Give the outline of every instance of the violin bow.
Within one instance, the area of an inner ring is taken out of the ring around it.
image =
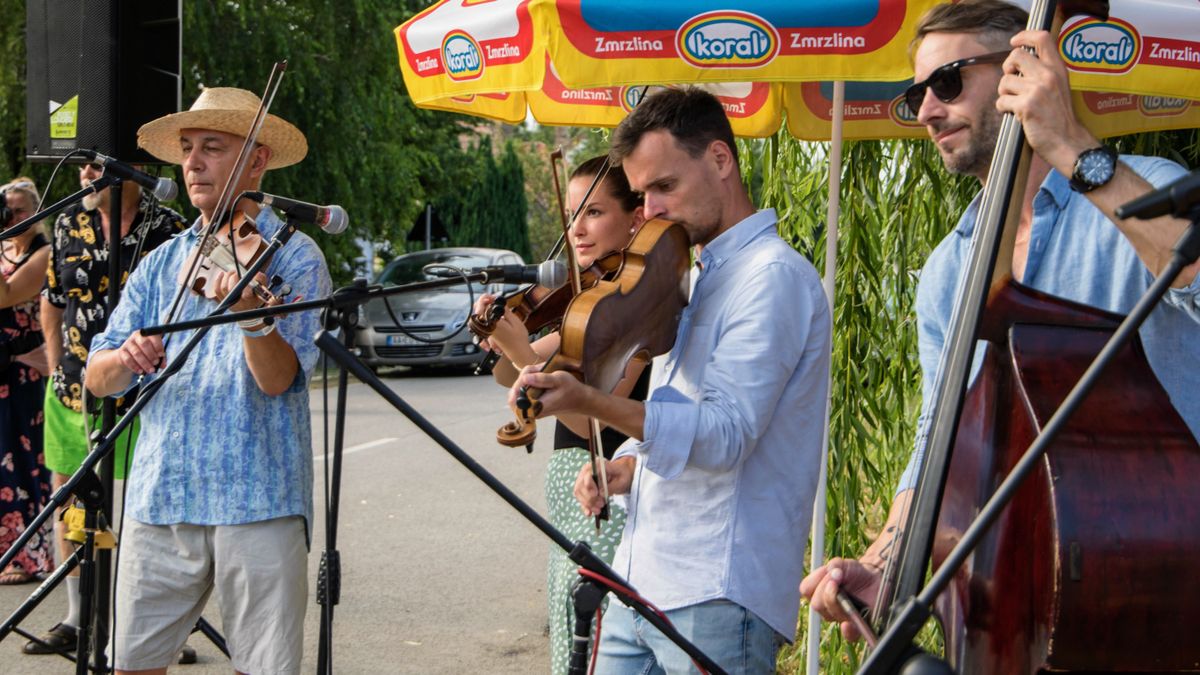
[[[287,60],[275,62],[272,68],[258,109],[239,152],[237,160],[224,185],[213,216],[205,227],[200,240],[197,244],[197,251],[202,250],[209,238],[216,235],[221,224],[232,210],[234,198],[233,188],[240,183],[250,156],[286,69]],[[173,322],[184,292],[190,287],[196,276],[201,256],[197,254],[193,259],[185,278],[186,283],[181,284],[165,323]],[[241,271],[234,244],[232,222],[231,218],[229,224],[230,245],[233,250],[233,258],[235,267],[240,277]]]

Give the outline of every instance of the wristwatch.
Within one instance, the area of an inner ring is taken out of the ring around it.
[[[1084,151],[1078,156],[1069,182],[1071,188],[1080,193],[1086,193],[1103,186],[1109,182],[1115,174],[1116,164],[1118,156],[1116,151],[1110,147],[1102,145]]]

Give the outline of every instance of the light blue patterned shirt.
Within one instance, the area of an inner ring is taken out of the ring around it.
[[[277,318],[276,329],[295,351],[300,369],[286,393],[273,398],[260,391],[245,361],[242,330],[234,323],[213,327],[177,372],[141,411],[141,429],[133,456],[126,503],[129,516],[141,522],[160,525],[184,523],[206,525],[243,524],[292,515],[304,516],[311,527],[313,506],[312,446],[307,384],[320,352],[312,341],[319,328],[319,312],[315,310]],[[123,296],[105,331],[94,338],[90,353],[118,348],[134,330],[164,322],[179,286],[178,275],[199,238],[197,223],[148,255],[128,280]],[[317,299],[330,295],[331,281],[322,253],[312,239],[298,231],[267,265],[268,279],[277,275],[293,288],[292,298]],[[187,291],[176,319],[201,318],[213,310],[217,303]],[[256,221],[260,231],[268,241],[284,224],[270,209],[263,209]],[[166,336],[167,363],[176,357],[193,331]]]
[[[638,461],[629,497],[627,524],[612,567],[627,577],[642,595],[666,611],[717,599],[728,599],[750,610],[790,641],[795,631],[804,558],[818,472],[830,360],[830,310],[814,267],[775,233],[776,212],[767,209],[749,217],[714,239],[701,253],[702,269],[681,320],[673,350],[657,361],[651,392],[645,406],[644,441],[627,441],[617,455],[636,455]]]
[[[1129,312],[1154,279],[1123,234],[1085,196],[1072,190],[1066,177],[1052,169],[1034,198],[1032,227],[1023,284],[1052,295],[1121,314]],[[1186,287],[1171,289],[1139,331],[1149,364],[1194,435],[1200,438],[1200,398],[1196,394],[1196,377],[1200,370],[1200,276]],[[917,312],[923,400],[918,430],[926,429],[932,389],[957,292],[959,273],[968,260],[979,200],[977,195],[953,231],[934,249],[922,272],[917,295]],[[1166,185],[1186,173],[1182,167],[1164,159],[1122,155],[1121,160],[1155,187]],[[899,483],[898,492],[915,486],[923,447],[918,444],[920,450],[914,453]],[[976,349],[976,369],[981,352]]]

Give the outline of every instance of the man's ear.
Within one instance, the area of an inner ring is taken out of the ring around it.
[[[266,171],[272,152],[270,147],[263,145],[257,145],[253,153],[253,158],[250,167],[250,172],[252,176],[259,177]]]
[[[730,173],[736,172],[736,165],[731,148],[724,141],[718,140],[713,140],[708,147],[708,152],[720,177],[724,179],[728,177]]]

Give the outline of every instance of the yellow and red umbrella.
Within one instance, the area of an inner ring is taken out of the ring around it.
[[[738,3],[736,11],[718,3],[666,0],[648,6],[628,0],[445,0],[395,29],[401,66],[410,94],[418,105],[517,123],[530,115],[545,125],[616,126],[645,84],[725,82],[714,91],[726,106],[737,136],[764,137],[779,129],[786,108],[789,128],[799,139],[830,139],[834,114],[821,115],[823,105],[812,81],[877,82],[849,88],[847,138],[897,138],[922,136],[899,99],[910,71],[906,50],[913,23],[934,0],[759,1]],[[1076,90],[1137,95],[1141,98],[1076,97],[1080,116],[1099,136],[1197,126],[1196,109],[1178,97],[1200,97],[1200,6],[1195,0],[1113,0],[1108,21],[1076,17],[1065,24],[1058,43]],[[832,85],[819,91],[831,103]]]
[[[1140,132],[1200,127],[1200,102],[1183,98],[1108,92],[1073,91],[1074,108],[1081,121],[1098,137],[1105,138]],[[925,139],[927,134],[904,103],[903,93],[912,80],[900,82],[846,83],[841,126],[844,139],[857,140],[902,138]],[[829,139],[834,119],[834,102],[835,82],[808,82],[784,85],[787,114],[787,127],[792,135],[803,140],[820,141]]]

